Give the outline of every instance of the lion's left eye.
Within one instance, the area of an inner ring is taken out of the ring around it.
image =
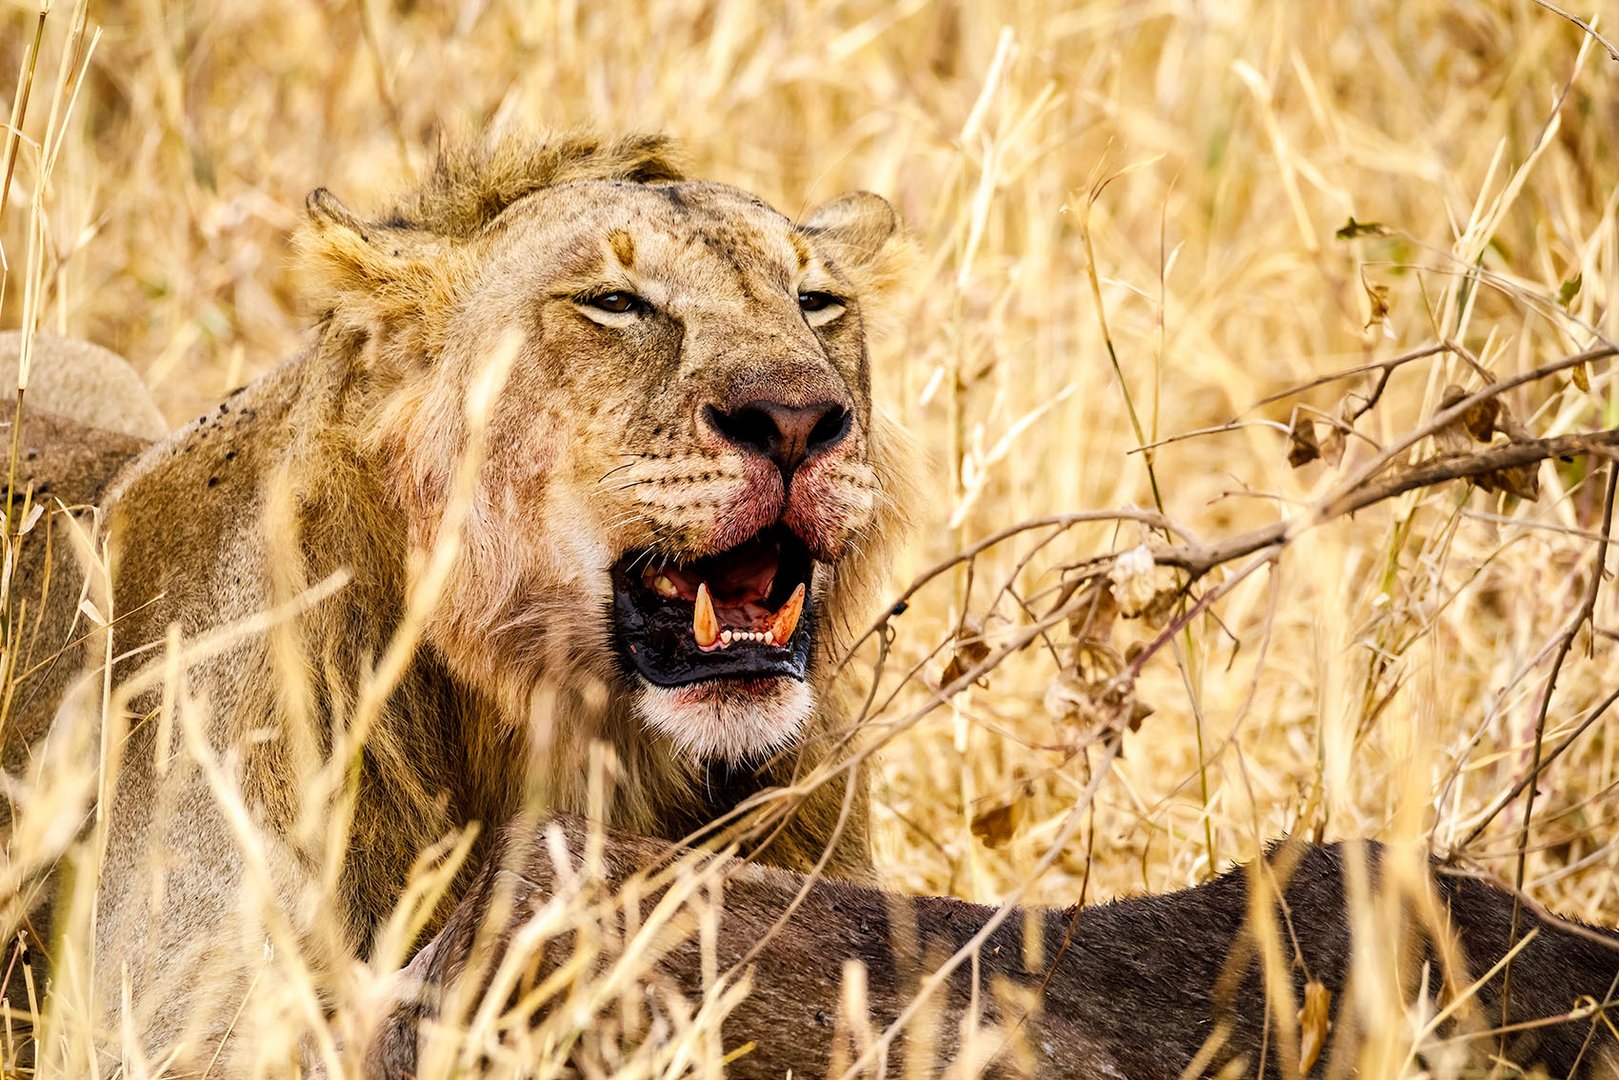
[[[582,302],[587,305],[611,314],[623,314],[638,313],[647,309],[648,305],[642,298],[628,291],[619,290],[589,297]]]
[[[807,313],[814,313],[827,311],[843,307],[844,303],[840,298],[830,293],[815,291],[806,291],[798,294],[798,300],[801,310]]]

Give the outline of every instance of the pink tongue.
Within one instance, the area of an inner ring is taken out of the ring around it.
[[[717,602],[722,602],[728,606],[736,606],[756,601],[763,601],[770,593],[779,565],[779,556],[773,545],[759,544],[738,557],[726,559],[722,565],[707,567],[707,583]]]
[[[777,564],[774,558],[726,575],[725,580],[719,583],[719,590],[725,598],[734,601],[762,600],[769,595],[777,569]]]

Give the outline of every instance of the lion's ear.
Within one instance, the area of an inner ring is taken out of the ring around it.
[[[879,254],[882,249],[899,230],[899,215],[883,197],[867,191],[857,191],[845,194],[820,205],[809,216],[802,226],[805,230],[845,249],[847,253],[864,262]]]
[[[881,196],[865,191],[855,191],[835,198],[816,208],[798,228],[828,250],[840,269],[852,279],[860,292],[883,299],[908,277],[914,261],[914,247],[894,208]]]
[[[448,311],[469,263],[468,254],[442,238],[386,224],[367,224],[326,189],[320,187],[306,198],[307,219],[295,238],[309,300],[323,313],[342,314],[362,324],[410,319],[430,321]]]
[[[323,187],[312,190],[306,199],[306,210],[313,225],[319,229],[342,228],[358,234],[363,238],[365,231],[363,223],[328,189]]]

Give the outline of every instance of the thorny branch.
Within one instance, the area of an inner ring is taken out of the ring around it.
[[[1611,457],[1619,446],[1619,428],[1500,445],[1473,454],[1436,456],[1398,472],[1379,477],[1369,477],[1346,483],[1305,511],[1275,523],[1208,546],[1179,544],[1154,551],[1156,562],[1188,571],[1194,581],[1221,565],[1276,544],[1290,542],[1308,530],[1404,493],[1461,479],[1473,479],[1550,459],[1592,454]]]

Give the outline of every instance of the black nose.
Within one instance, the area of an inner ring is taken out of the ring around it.
[[[835,446],[845,438],[852,424],[849,408],[835,402],[823,402],[797,407],[766,400],[754,400],[726,412],[713,405],[704,406],[704,419],[721,437],[746,452],[770,458],[776,465],[785,481],[790,481],[797,468],[810,457]]]

